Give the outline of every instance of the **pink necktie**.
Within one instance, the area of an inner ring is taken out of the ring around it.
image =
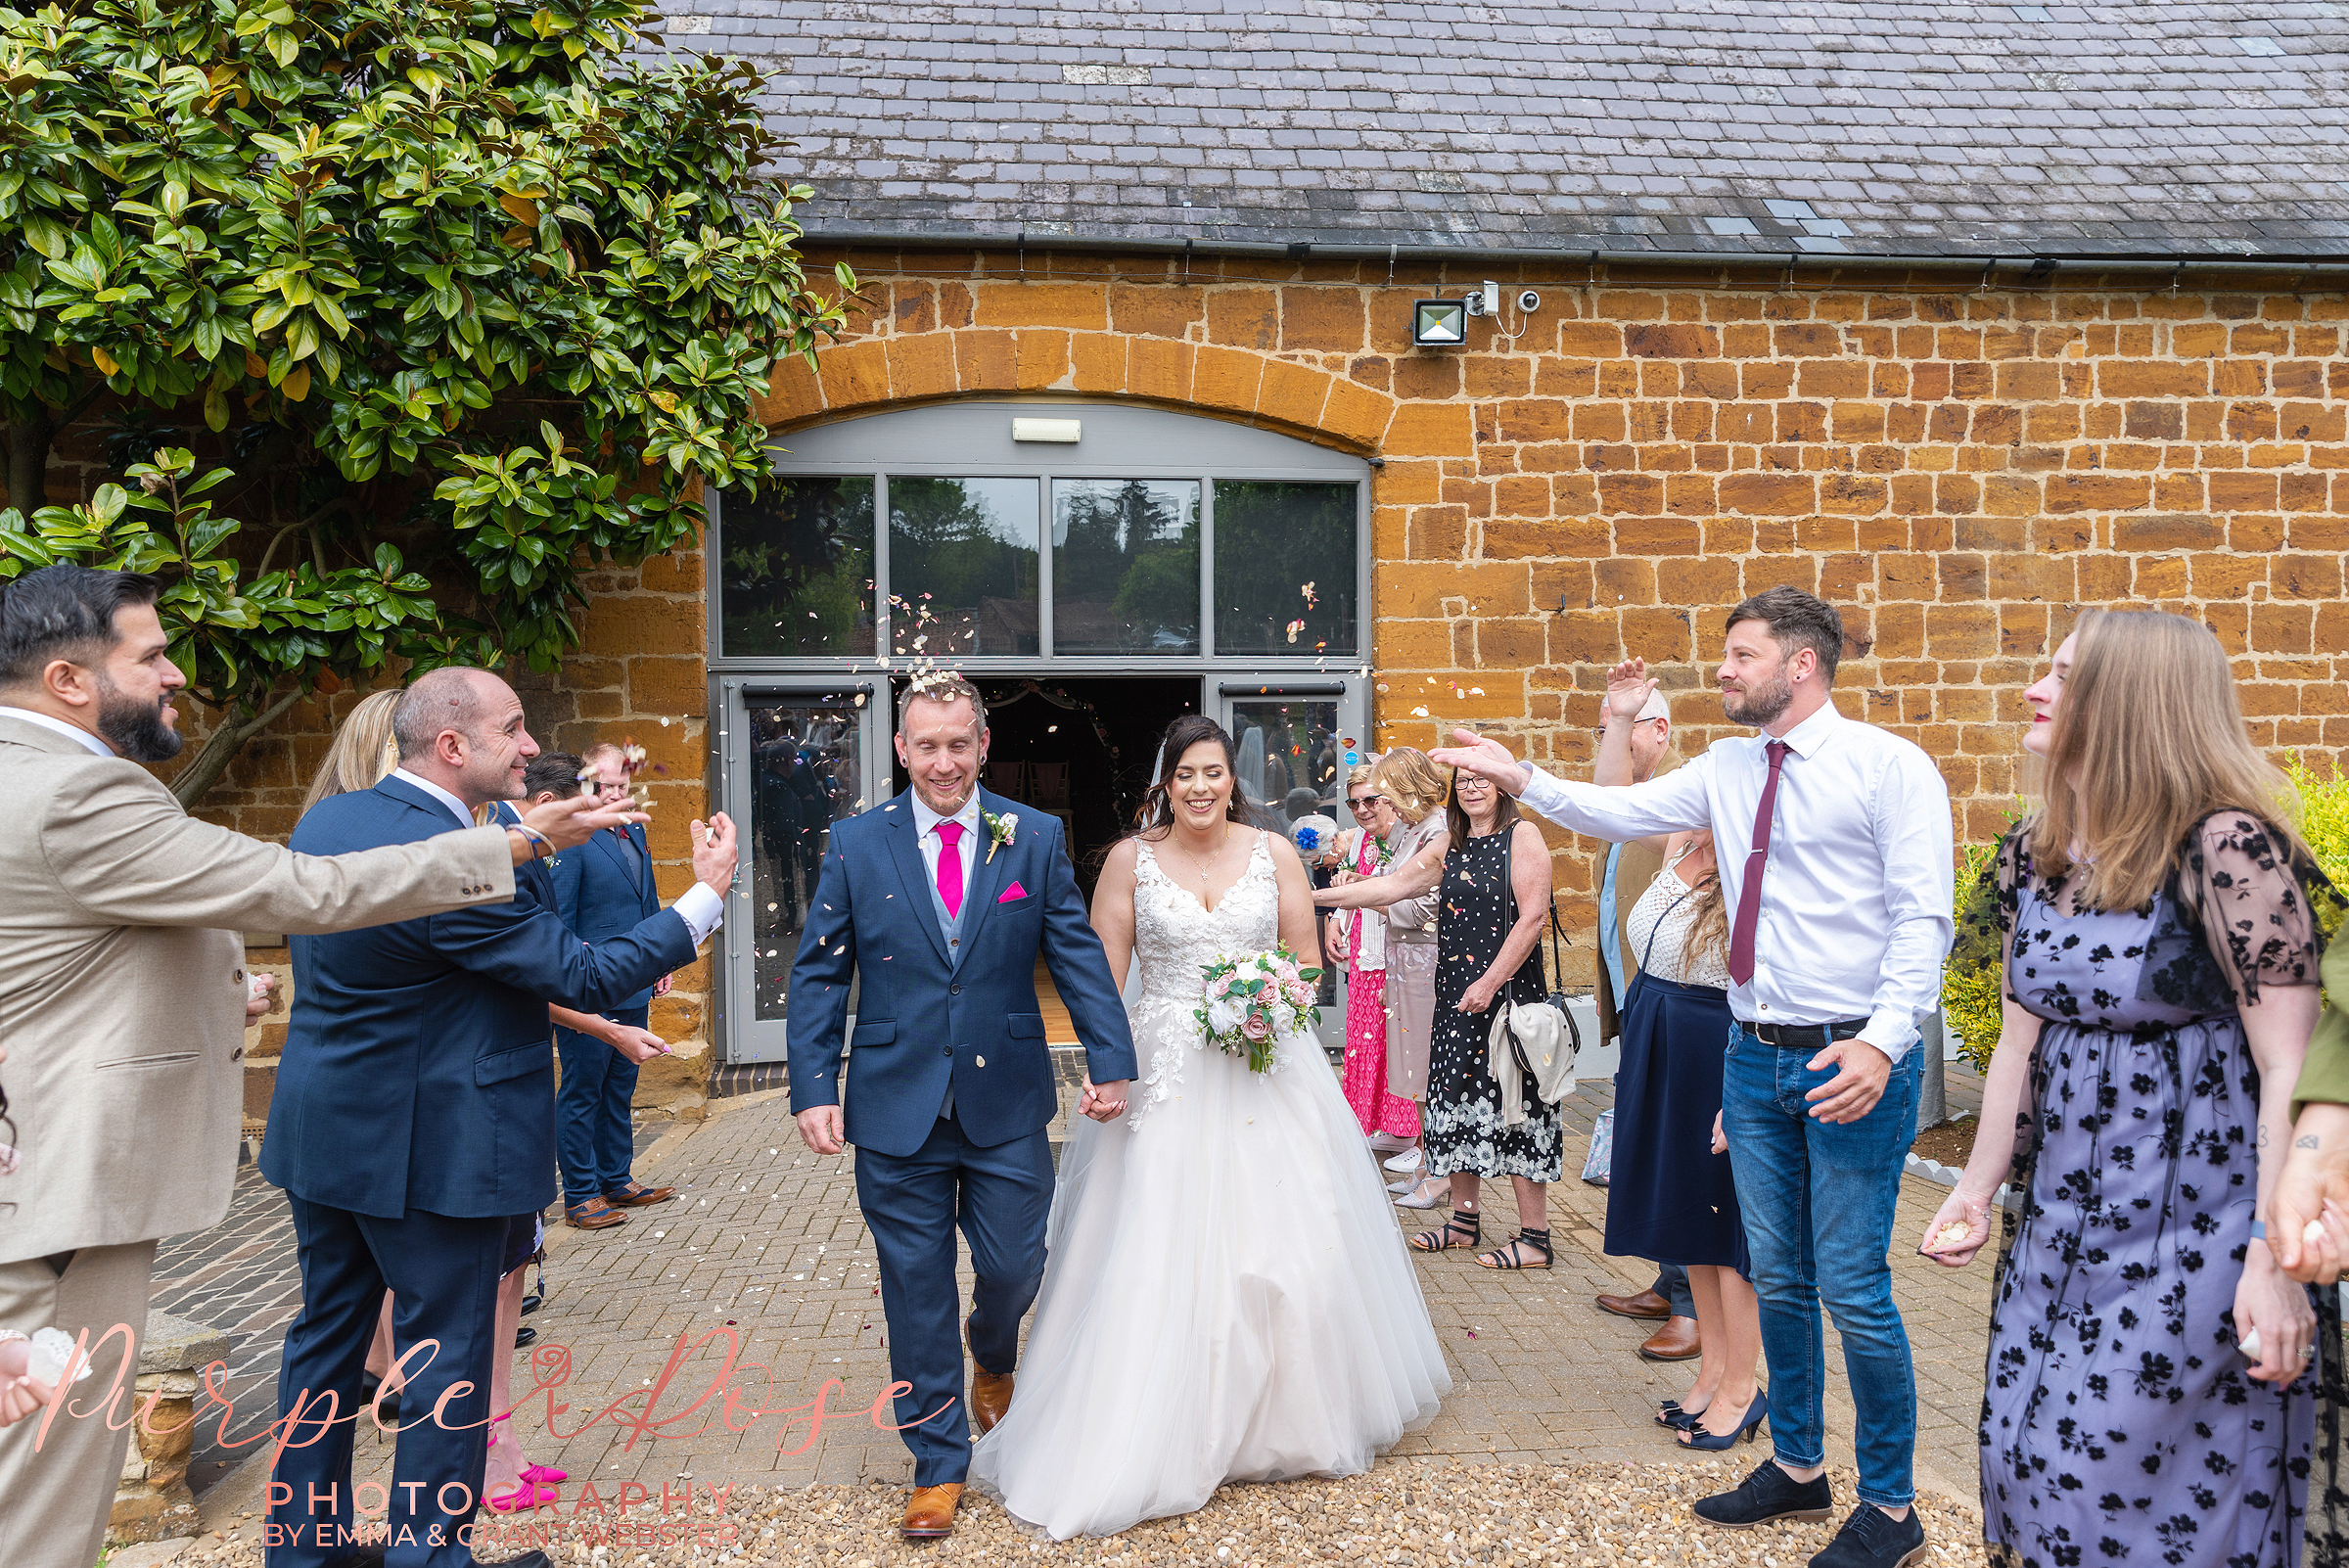
[[[957,844],[965,829],[960,823],[941,820],[936,827],[942,846],[937,864],[937,884],[939,893],[950,918],[958,918],[964,895],[964,876]]]
[[[1775,797],[1788,745],[1778,740],[1767,743],[1768,776],[1758,808],[1730,939],[1727,966],[1733,983],[1743,986],[1751,981],[1756,967],[1755,950],[1762,878],[1768,855]]]

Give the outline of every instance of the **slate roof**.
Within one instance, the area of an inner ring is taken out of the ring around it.
[[[748,56],[769,70],[770,123],[800,143],[783,172],[815,185],[811,235],[1101,241],[1580,253],[1958,255],[2349,255],[2349,0],[2015,5],[1928,0],[1667,0],[1651,11],[1367,0],[1085,0],[1085,4],[915,4],[869,0],[671,0],[668,48]]]

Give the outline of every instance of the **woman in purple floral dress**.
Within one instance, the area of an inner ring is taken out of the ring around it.
[[[2317,966],[2332,893],[2289,824],[2290,788],[2247,739],[2225,655],[2208,629],[2173,615],[2091,613],[2058,652],[2050,675],[2026,694],[2036,713],[2026,747],[2047,760],[2047,804],[2004,841],[1964,938],[2004,958],[2004,1016],[1972,1159],[1919,1250],[1960,1267],[1989,1239],[1988,1215],[2003,1179],[2022,1195],[1995,1285],[1981,1442],[1985,1525],[1993,1561],[2004,1565],[2167,1564],[2198,1568],[2294,1568],[2299,1563],[2319,1408],[2319,1319],[2310,1291],[2281,1275],[2259,1224],[2289,1136],[2289,1093],[2318,1013]]]

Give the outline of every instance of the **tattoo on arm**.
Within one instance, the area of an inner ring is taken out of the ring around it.
[[[2313,1150],[2320,1148],[2320,1139],[2314,1135],[2304,1135],[2295,1140],[2294,1147]]]
[[[2263,1149],[2270,1145],[2270,1129],[2262,1124],[2258,1129],[2256,1146]]]

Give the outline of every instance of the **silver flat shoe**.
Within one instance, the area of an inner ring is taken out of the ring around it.
[[[1409,1174],[1419,1170],[1424,1158],[1422,1149],[1415,1145],[1383,1162],[1385,1170],[1399,1174]]]
[[[1423,1179],[1412,1192],[1396,1200],[1396,1206],[1410,1209],[1431,1209],[1449,1202],[1450,1182],[1448,1177],[1430,1176]]]

